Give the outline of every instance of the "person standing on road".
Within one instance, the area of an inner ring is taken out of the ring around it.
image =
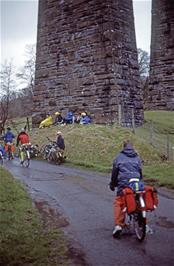
[[[123,192],[123,189],[129,186],[129,180],[132,178],[138,178],[140,181],[142,178],[142,173],[141,160],[129,140],[123,142],[123,149],[117,156],[114,160],[113,165],[111,179],[109,186],[112,191],[114,191],[117,186],[117,194],[114,201],[114,216],[115,226],[113,232],[113,236],[117,238],[120,234],[125,224],[125,213],[123,210],[125,207]]]

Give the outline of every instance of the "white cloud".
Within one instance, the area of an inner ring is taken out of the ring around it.
[[[12,58],[14,66],[19,67],[24,65],[25,57],[25,48],[27,44],[31,44],[33,43],[33,39],[27,39],[21,40],[19,39],[18,41],[16,40],[12,42],[11,41],[7,41],[3,47],[2,45],[1,54],[2,52],[1,60],[2,64],[7,58],[7,60],[11,60]]]

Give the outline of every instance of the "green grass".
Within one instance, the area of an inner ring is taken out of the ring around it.
[[[61,130],[64,136],[66,144],[66,151],[68,158],[67,160],[68,164],[97,171],[106,173],[110,173],[112,166],[112,162],[115,156],[122,148],[122,141],[127,138],[131,139],[133,141],[135,148],[140,155],[144,162],[143,171],[145,175],[147,183],[151,183],[151,179],[155,179],[154,183],[157,185],[162,186],[173,188],[174,172],[174,168],[172,163],[162,163],[160,153],[150,145],[147,144],[146,141],[139,136],[132,134],[131,130],[120,128],[115,126],[93,125],[86,126],[72,125],[63,127],[53,127],[47,128],[40,130],[37,129],[33,131],[32,136],[33,142],[39,142],[40,145],[49,141],[45,138],[48,136],[52,139],[56,138],[55,134],[58,128]],[[166,175],[168,178],[166,179]]]
[[[168,156],[171,161],[174,160],[174,112],[162,111],[147,111],[143,114],[145,114],[145,122],[143,126],[136,129],[136,135],[143,141],[147,143],[151,143],[155,148],[157,150],[163,155]]]
[[[27,265],[38,266],[66,265],[67,258],[66,255],[67,250],[66,246],[66,242],[61,231],[52,228],[46,229],[41,222],[37,212],[34,208],[31,200],[20,183],[13,179],[9,173],[2,168],[0,168],[0,265],[6,265],[10,266],[14,265],[23,266]],[[61,264],[63,262],[66,264]]]
[[[171,164],[167,164],[167,163],[165,164],[155,164],[149,165],[144,167],[144,180],[148,183],[155,184],[153,185],[160,186],[164,186],[171,189],[174,189],[174,166]]]
[[[159,133],[163,133],[174,134],[174,112],[170,111],[147,111],[143,114],[145,115],[145,120],[148,122],[152,121],[156,128],[159,132]]]
[[[146,143],[141,143],[137,137],[131,133],[131,130],[120,128],[114,125],[115,126],[96,125],[92,124],[87,126],[79,125],[68,125],[63,127],[59,126],[55,126],[48,128],[41,129],[37,129],[33,130],[32,135],[32,142],[37,143],[41,146],[48,142],[46,136],[52,139],[56,139],[56,132],[58,129],[61,130],[65,139],[66,147],[66,151],[68,158],[68,160],[71,164],[84,166],[92,168],[96,170],[103,169],[104,171],[109,170],[112,166],[112,162],[115,156],[121,149],[123,140],[128,138],[133,141],[136,149],[143,159],[147,164],[152,160],[156,162],[160,162],[160,157],[157,151],[154,150],[150,145],[146,145]]]

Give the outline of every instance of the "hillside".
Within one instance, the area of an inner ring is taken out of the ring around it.
[[[114,157],[122,148],[122,143],[124,139],[130,139],[133,143],[137,151],[140,155],[143,161],[145,177],[152,181],[157,180],[159,185],[166,185],[174,188],[173,159],[168,162],[164,156],[165,149],[161,150],[161,146],[155,145],[156,142],[150,144],[149,137],[149,129],[144,126],[135,130],[135,134],[132,133],[132,129],[127,129],[119,127],[115,125],[99,125],[93,124],[84,126],[75,124],[74,125],[60,126],[52,126],[48,128],[40,129],[33,129],[30,133],[32,143],[36,143],[41,147],[47,143],[48,143],[47,137],[53,140],[55,139],[57,130],[61,130],[65,140],[67,160],[66,164],[74,165],[79,167],[83,167],[97,171],[105,172],[109,174],[111,170]],[[172,126],[173,112],[161,112],[145,112],[146,125],[152,118],[158,126],[158,140],[166,142],[166,135],[163,131],[173,132]],[[22,119],[15,124],[18,129],[21,127]],[[172,139],[174,134],[169,134]]]

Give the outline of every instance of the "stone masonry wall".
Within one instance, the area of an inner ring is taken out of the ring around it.
[[[150,82],[147,106],[150,109],[155,109],[174,110],[174,0],[152,0],[152,26],[151,49],[150,76]]]
[[[139,77],[133,13],[132,1],[128,0],[56,0],[39,0],[39,7],[37,49],[35,86],[34,93],[33,125],[37,125],[48,112],[53,113],[60,110],[64,115],[68,110],[73,110],[76,114],[82,111],[87,111],[91,116],[94,122],[101,123],[109,123],[118,121],[118,105],[122,105],[122,122],[129,126],[131,122],[131,110],[134,109],[135,124],[140,125],[143,121],[143,105],[142,92],[139,86]]]

